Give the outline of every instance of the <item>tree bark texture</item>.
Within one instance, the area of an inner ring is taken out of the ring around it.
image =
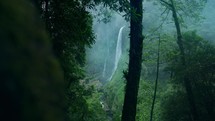
[[[124,102],[122,114],[121,121],[135,121],[136,113],[137,98],[139,85],[140,76],[141,70],[142,56],[143,40],[144,38],[142,34],[142,12],[143,14],[142,5],[142,0],[130,0],[131,13],[130,28],[130,44],[128,72],[127,75],[125,75],[127,83],[126,86]]]
[[[183,65],[183,70],[186,70],[186,65],[187,67],[186,63],[185,54],[183,44],[181,31],[180,26],[177,15],[174,2],[173,0],[170,0],[171,4],[172,12],[172,14],[174,21],[177,33],[177,43],[179,47],[181,59],[182,67]],[[184,78],[184,84],[186,91],[190,107],[190,109],[192,116],[193,121],[198,121],[198,116],[197,112],[196,105],[194,97],[192,90],[192,86],[190,81],[187,75],[185,74],[183,78]]]

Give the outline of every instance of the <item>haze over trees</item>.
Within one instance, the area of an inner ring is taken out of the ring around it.
[[[4,1],[0,1],[0,11],[1,15],[0,24],[0,70],[2,83],[0,87],[1,100],[0,108],[1,116],[1,120],[12,121],[131,121],[215,121],[215,115],[215,25],[215,1],[211,0],[100,0],[8,0]]]

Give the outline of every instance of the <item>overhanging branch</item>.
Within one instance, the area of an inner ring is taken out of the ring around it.
[[[171,8],[172,8],[172,4],[168,3],[167,1],[161,0],[159,1],[164,4],[165,4]]]

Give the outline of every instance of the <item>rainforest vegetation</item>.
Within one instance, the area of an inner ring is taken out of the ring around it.
[[[0,120],[5,121],[215,121],[215,7],[215,0],[0,0],[0,67],[1,81],[0,92],[1,96],[0,107]]]

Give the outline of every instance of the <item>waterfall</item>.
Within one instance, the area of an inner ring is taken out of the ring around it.
[[[104,66],[103,68],[102,77],[105,77],[106,71],[107,58],[106,56]]]
[[[109,79],[107,80],[110,81],[111,80],[117,68],[118,64],[119,61],[122,53],[122,30],[123,30],[125,26],[124,26],[120,28],[118,35],[117,43],[116,48],[115,56],[114,67],[111,75]]]
[[[105,57],[105,62],[103,68],[102,77],[105,77],[106,76],[106,72],[107,62],[108,56]],[[107,55],[109,55],[109,47],[108,50]]]
[[[122,53],[122,30],[123,30],[125,26],[121,27],[119,31],[116,45],[115,58],[114,63],[114,67],[111,73],[111,76],[106,80],[109,81],[112,79],[112,78],[117,68],[118,64],[119,61]],[[107,103],[105,98],[104,93],[103,95],[100,99],[100,103],[103,109],[103,111],[104,109],[106,113],[108,118],[108,121],[113,121],[113,111],[112,113],[111,109]],[[106,55],[105,60],[103,68],[102,76],[105,77],[106,75],[107,61],[109,53],[109,49],[108,47],[107,56]]]

